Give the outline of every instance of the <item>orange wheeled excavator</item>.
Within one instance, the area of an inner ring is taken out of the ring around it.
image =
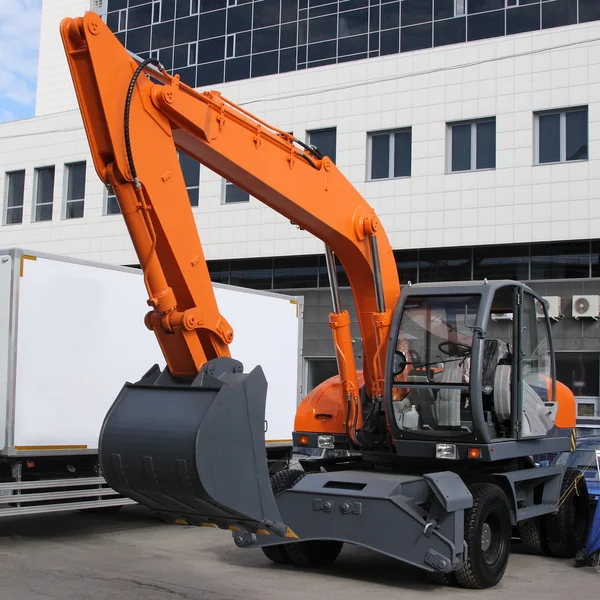
[[[102,472],[111,487],[151,509],[195,524],[231,530],[235,544],[244,548],[260,548],[271,561],[315,567],[333,563],[345,543],[367,547],[422,569],[441,582],[474,588],[494,587],[504,575],[515,531],[533,551],[571,557],[583,546],[588,524],[587,489],[575,472],[557,466],[537,467],[532,456],[571,449],[575,420],[574,396],[556,378],[549,321],[543,298],[516,280],[406,285],[402,294],[391,244],[375,212],[326,155],[223,98],[217,91],[198,92],[169,75],[154,58],[142,60],[126,50],[94,11],[80,17],[63,19],[61,34],[97,175],[115,194],[143,271],[150,309],[144,323],[156,335],[167,362],[165,370],[153,366],[135,383],[127,382],[107,414],[99,437]],[[339,374],[312,391],[299,406],[293,434],[296,446],[337,449],[336,456],[303,461],[270,477],[265,458],[264,417],[267,383],[260,366],[249,372],[228,351],[235,332],[219,312],[178,159],[179,149],[324,242],[333,304],[330,321]],[[353,294],[364,350],[362,370],[355,365],[348,309],[341,306],[337,277],[338,261],[346,271]]]

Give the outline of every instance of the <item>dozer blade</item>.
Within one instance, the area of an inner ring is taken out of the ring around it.
[[[107,483],[121,494],[164,515],[196,524],[211,523],[219,527],[249,531],[265,530],[274,535],[293,536],[283,523],[270,484],[265,445],[265,415],[267,384],[263,371],[259,366],[247,374],[242,373],[242,364],[229,358],[219,358],[206,364],[192,383],[182,384],[174,381],[166,370],[161,373],[157,366],[135,384],[126,384],[106,416],[100,435],[99,450],[101,467]]]

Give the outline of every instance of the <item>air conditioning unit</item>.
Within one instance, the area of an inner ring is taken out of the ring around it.
[[[561,311],[561,306],[562,302],[560,296],[547,296],[543,298],[550,319],[559,320],[564,316]],[[544,314],[543,309],[540,303],[536,303],[536,311],[538,318],[543,318]]]
[[[586,318],[592,318],[597,320],[600,315],[600,296],[596,295],[574,295],[572,298],[572,315],[575,319]]]

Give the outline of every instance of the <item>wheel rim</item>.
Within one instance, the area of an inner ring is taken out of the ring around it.
[[[501,519],[495,514],[489,514],[482,526],[481,531],[480,540],[482,555],[485,562],[488,566],[492,566],[500,560],[504,553],[505,543]]]

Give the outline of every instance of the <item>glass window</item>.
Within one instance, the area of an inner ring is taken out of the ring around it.
[[[229,260],[214,260],[212,261],[207,261],[208,270],[212,281],[216,283],[229,284]]]
[[[6,189],[6,201],[5,224],[20,224],[23,220],[24,192],[25,174],[25,170],[11,172],[5,173]]]
[[[112,11],[125,8],[127,7],[127,0],[107,0],[107,11]]]
[[[401,31],[401,37],[400,39],[402,52],[412,51],[432,47],[432,26],[431,22],[426,24],[409,27],[403,27]]]
[[[402,0],[401,21],[402,26],[418,24],[432,21],[433,17],[433,0]]]
[[[489,11],[504,8],[505,4],[505,0],[469,0],[468,5],[468,10],[469,14],[473,13],[477,13]]]
[[[216,83],[222,83],[224,80],[224,61],[219,61],[202,65],[198,65],[196,75],[196,86],[198,87]]]
[[[313,44],[309,44],[308,49],[308,62],[316,61],[320,61],[328,59],[335,59],[336,55],[336,41],[331,41],[329,42],[324,42]]]
[[[524,281],[529,279],[529,245],[511,245],[509,246],[476,246],[474,249],[474,256],[473,279],[480,280],[486,278],[490,280],[497,279],[508,279],[520,281]]]
[[[592,273],[592,277],[600,277],[600,242],[596,241],[592,241],[591,246],[591,253]]]
[[[250,30],[252,23],[252,5],[248,4],[229,8],[227,12],[227,33],[234,33],[236,32]]]
[[[225,34],[226,19],[226,10],[213,11],[215,12],[204,13],[200,16],[199,23],[199,39],[206,39],[218,36],[221,36]]]
[[[186,17],[190,15],[190,0],[176,0],[176,18]]]
[[[159,54],[159,59],[161,63],[165,68],[166,70],[170,71],[173,67],[173,46],[166,48],[160,49]]]
[[[120,214],[121,212],[119,204],[117,199],[115,195],[108,193],[106,199],[105,215],[109,215]]]
[[[128,12],[128,28],[131,29],[148,25],[150,25],[152,20],[152,4],[146,4],[144,5],[130,8]]]
[[[232,260],[230,267],[230,285],[245,287],[255,289],[272,289],[273,259],[269,258],[261,259],[254,259]]]
[[[372,53],[372,51],[377,51],[378,53],[379,47],[379,33],[371,33],[373,34],[369,34],[369,49]]]
[[[370,146],[370,168],[369,179],[373,180],[386,178],[399,177],[406,177],[411,175],[412,129],[405,129],[400,131],[375,133],[369,136]]]
[[[466,38],[466,17],[457,17],[457,18],[440,21],[434,24],[434,46],[442,46],[452,44],[465,42]]]
[[[255,53],[277,49],[279,42],[279,27],[271,27],[263,29],[254,30],[252,40],[252,52]]]
[[[379,11],[379,7],[375,6],[370,8],[369,17],[369,31],[374,32],[379,31],[380,27]],[[398,27],[398,25],[395,26]]]
[[[280,37],[280,48],[286,48],[295,46],[297,42],[297,23],[290,23],[281,26]]]
[[[335,39],[337,35],[337,16],[327,16],[309,20],[308,31],[308,42],[317,42],[326,40]]]
[[[227,0],[200,0],[200,8],[201,12],[206,12],[220,9],[225,8],[227,4]]]
[[[228,181],[225,181],[224,192],[224,203],[228,204],[244,202],[249,202],[249,193]]]
[[[400,17],[399,4],[395,2],[388,4],[381,5],[381,29],[389,29],[399,27],[400,23]]]
[[[600,2],[597,0],[579,0],[579,21],[580,23],[593,21],[600,20]]]
[[[367,52],[368,48],[368,35],[361,35],[340,39],[338,42],[338,52],[339,56],[352,55]]]
[[[198,42],[198,62],[200,64],[224,59],[225,55],[225,36]]]
[[[308,143],[311,145],[316,146],[323,156],[328,156],[335,164],[336,158],[336,128],[326,128],[328,129],[315,130],[308,132]]]
[[[135,53],[147,52],[150,48],[150,42],[151,26],[127,31],[126,44],[127,49]]]
[[[263,0],[260,2],[254,2],[253,28],[257,28],[280,24],[280,0]]]
[[[455,0],[434,0],[434,19],[437,20],[450,18],[455,16]]]
[[[589,277],[590,263],[590,250],[588,241],[582,242],[546,243],[531,245],[531,279],[543,279],[584,278]]]
[[[450,168],[451,172],[495,168],[496,138],[495,118],[467,123],[450,124],[449,130],[451,153]]]
[[[505,10],[486,13],[469,15],[468,18],[467,29],[468,41],[491,38],[505,35]],[[469,8],[469,13],[473,11]],[[469,7],[472,6],[469,2]]]
[[[174,21],[158,24],[152,26],[152,48],[161,48],[173,45],[174,35]]]
[[[303,256],[299,257],[274,258],[273,283],[273,289],[313,288],[317,288],[318,270],[318,256]]]
[[[588,109],[586,107],[559,112],[536,113],[536,122],[537,138],[536,151],[538,164],[579,160],[588,160]]]
[[[506,30],[507,35],[539,30],[540,28],[540,10],[539,5],[532,5],[528,6],[517,6],[507,11],[506,18]]]
[[[281,22],[284,23],[297,20],[298,16],[298,0],[286,0],[282,2],[281,11]]]
[[[181,169],[190,200],[191,206],[198,206],[199,196],[200,163],[188,155],[181,151],[178,151],[178,155]]]
[[[225,63],[225,82],[249,78],[250,76],[250,57],[245,57],[227,60]]]
[[[414,283],[418,280],[418,250],[395,250],[394,254],[400,282],[403,285],[409,282]]]
[[[366,9],[340,13],[339,18],[339,37],[351,36],[366,33],[368,32],[368,10]],[[396,26],[398,26],[397,11],[396,13]]]
[[[35,169],[36,186],[34,212],[34,221],[47,221],[52,219],[54,187],[55,171],[55,166],[40,168]]]
[[[380,38],[380,51],[381,55],[395,54],[399,52],[399,30],[398,28],[385,31],[381,31]]]
[[[196,85],[195,77],[196,77],[196,67],[188,67],[186,68],[178,69],[174,70],[173,75],[179,75],[181,82],[191,87],[195,87]]]
[[[180,43],[196,41],[198,38],[198,16],[192,16],[184,19],[177,19],[175,22],[175,44],[180,44]]]
[[[174,19],[175,11],[175,0],[160,0],[161,10],[160,8],[161,16],[161,21],[163,22],[168,21]]]
[[[555,0],[542,3],[542,29],[565,26],[577,23],[577,0]]]
[[[593,352],[556,352],[556,366],[557,380],[564,384],[571,389],[575,396],[589,396],[596,397],[600,396],[600,354]]]
[[[425,249],[419,251],[419,282],[462,281],[466,281],[471,280],[471,248],[438,248],[436,249]]]
[[[284,72],[294,71],[296,68],[296,48],[281,50],[279,58],[279,72],[283,73]]]
[[[252,66],[251,77],[257,77],[273,74],[278,72],[278,51],[268,52],[260,54],[254,54],[252,57]]]
[[[325,255],[319,255],[319,288],[327,288],[330,286]],[[349,281],[344,269],[337,257],[335,257],[336,271],[339,287],[349,287]]]
[[[65,210],[65,218],[69,219],[74,218],[80,218],[84,216],[85,181],[86,177],[86,162],[69,164],[65,165],[67,173],[67,184]]]

